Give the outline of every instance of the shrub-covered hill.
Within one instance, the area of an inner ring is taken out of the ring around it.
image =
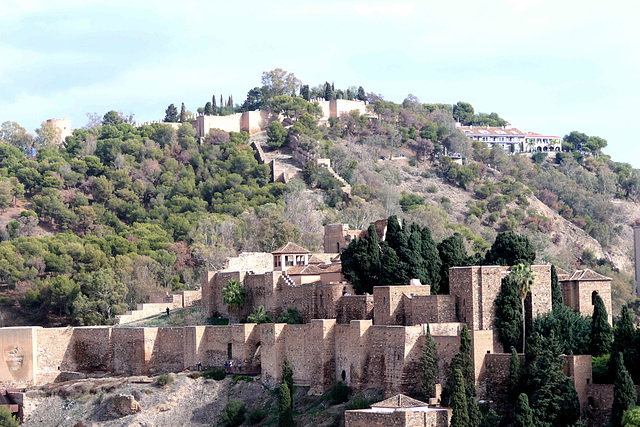
[[[456,232],[463,234],[469,254],[486,252],[499,231],[513,231],[528,236],[537,249],[537,262],[549,262],[566,269],[586,266],[613,277],[615,305],[632,300],[632,225],[640,213],[636,204],[640,189],[638,171],[599,152],[603,144],[564,144],[567,152],[545,155],[510,154],[498,147],[490,149],[483,142],[472,142],[457,129],[453,116],[465,123],[505,124],[496,114],[475,114],[469,104],[423,104],[411,95],[401,104],[384,101],[379,95],[369,94],[368,116],[355,111],[324,122],[317,120],[321,109],[286,95],[252,89],[248,97],[263,97],[253,104],[244,103],[236,109],[271,108],[286,115],[284,128],[253,137],[262,142],[268,156],[285,158],[294,147],[331,160],[332,167],[351,187],[351,196],[342,193],[341,183],[323,169],[300,165],[302,179],[294,179],[287,183],[271,183],[269,166],[257,162],[247,134],[214,130],[198,142],[193,126],[186,121],[176,128],[164,123],[135,127],[114,111],[68,137],[61,147],[51,143],[45,124],[34,139],[15,123],[4,122],[0,136],[0,280],[7,287],[2,303],[21,307],[32,323],[102,324],[112,322],[114,316],[144,301],[153,290],[196,288],[202,270],[222,267],[226,258],[240,251],[271,251],[290,240],[314,250],[322,250],[322,225],[339,221],[361,230],[371,221],[392,215],[429,227],[437,243]],[[454,152],[463,157],[463,166],[443,154]],[[348,96],[348,90],[325,93],[325,97]],[[36,156],[25,154],[34,143],[38,148]],[[301,105],[301,111],[288,109],[288,104]]]

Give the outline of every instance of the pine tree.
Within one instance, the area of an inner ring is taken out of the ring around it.
[[[366,101],[366,95],[364,90],[362,86],[359,86],[357,93],[356,98],[361,101]]]
[[[592,323],[590,349],[590,354],[595,357],[610,353],[613,337],[612,328],[608,321],[608,317],[605,305],[600,296],[596,293],[594,296],[594,310],[592,318]]]
[[[514,427],[534,427],[535,425],[533,422],[533,414],[529,404],[528,396],[524,393],[521,393],[518,398],[515,409],[514,420]]]
[[[624,412],[635,405],[637,397],[633,381],[624,364],[624,358],[622,354],[619,354],[614,385],[614,397],[611,418],[611,424],[615,427],[621,425],[621,422]]]
[[[470,423],[467,406],[467,402],[465,388],[465,383],[461,369],[455,369],[453,375],[452,392],[450,402],[450,406],[452,409],[452,416],[450,424],[451,427],[468,427]]]
[[[300,96],[307,101],[310,101],[310,94],[309,85],[302,85],[300,91]]]
[[[510,360],[509,370],[509,374],[507,378],[507,391],[509,400],[513,403],[515,398],[518,394],[517,392],[519,388],[520,380],[520,358],[515,348],[513,348]]]
[[[420,359],[420,366],[421,388],[422,395],[425,400],[430,398],[435,397],[435,389],[438,373],[438,360],[436,344],[430,332],[429,324],[425,324],[425,341],[423,348],[422,355]]]
[[[186,108],[184,103],[182,103],[179,119],[179,122],[182,123],[186,122]]]
[[[291,394],[289,388],[284,381],[280,386],[278,396],[278,405],[279,421],[278,425],[281,427],[294,427],[293,411],[291,398]]]
[[[294,390],[293,385],[293,370],[289,360],[286,356],[283,365],[282,378],[282,382],[286,384],[290,392],[290,397],[293,406],[293,394]]]
[[[551,283],[552,303],[553,313],[557,312],[560,308],[564,306],[562,292],[560,287],[556,269],[553,264],[551,267]]]
[[[178,113],[177,108],[173,105],[175,104],[170,104],[165,111],[166,115],[163,121],[167,123],[171,123],[179,121],[178,120]]]

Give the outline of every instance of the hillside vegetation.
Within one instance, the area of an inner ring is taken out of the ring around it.
[[[310,88],[282,69],[264,73],[261,87],[252,88],[241,106],[229,99],[222,109],[209,101],[201,111],[206,114],[222,114],[268,107],[287,116],[282,126],[274,125],[260,139],[269,156],[299,148],[317,157],[329,158],[333,169],[351,186],[351,196],[343,193],[340,182],[323,169],[310,164],[300,168],[302,178],[285,183],[271,183],[269,166],[256,161],[249,134],[213,130],[199,142],[186,112],[167,108],[165,121],[184,121],[177,129],[162,123],[134,127],[131,119],[113,111],[79,129],[60,146],[54,144],[56,133],[45,123],[34,138],[16,123],[4,122],[0,136],[0,282],[7,286],[0,303],[23,308],[32,323],[111,324],[115,316],[147,300],[150,291],[195,288],[203,270],[222,267],[226,258],[242,251],[271,251],[290,240],[313,250],[322,250],[322,225],[341,221],[356,229],[366,228],[371,221],[393,215],[429,229],[436,244],[457,232],[461,235],[469,255],[483,256],[501,230],[526,235],[536,248],[536,262],[549,262],[567,270],[587,266],[613,278],[615,314],[620,305],[633,299],[633,253],[631,225],[639,218],[640,172],[601,153],[607,141],[572,131],[565,139],[566,152],[511,155],[500,148],[489,149],[485,143],[473,142],[457,130],[454,117],[464,124],[500,126],[507,122],[496,114],[476,113],[470,104],[424,104],[411,95],[400,105],[356,87],[340,90],[327,83]],[[321,112],[313,98],[368,99],[369,116],[354,112],[319,123]],[[445,153],[459,153],[465,164],[456,164]],[[2,322],[14,325],[15,313]]]

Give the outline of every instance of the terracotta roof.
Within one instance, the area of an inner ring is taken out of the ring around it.
[[[538,133],[532,132],[527,132],[526,135],[527,136],[541,138],[553,138],[560,139],[561,137],[554,135],[543,135]]]
[[[564,276],[569,276],[570,274],[570,273],[558,267],[556,267],[556,272],[559,279]]]
[[[411,398],[402,394],[397,395],[377,403],[371,405],[372,408],[404,408],[423,407],[428,406],[427,403]]]
[[[308,263],[311,264],[322,264],[325,262],[317,256],[316,255],[312,255],[309,259]]]
[[[608,277],[599,274],[589,269],[582,270],[577,270],[569,277],[562,280],[564,281],[612,281],[612,279]]]
[[[300,266],[293,266],[286,269],[288,275],[318,275],[322,273],[326,273],[341,272],[341,264],[326,264],[318,265],[312,264],[314,265]]]
[[[290,242],[287,243],[287,244],[280,248],[272,252],[272,254],[305,254],[310,252],[306,249],[294,243]]]

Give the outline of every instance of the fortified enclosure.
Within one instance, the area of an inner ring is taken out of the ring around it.
[[[504,398],[510,356],[503,353],[495,326],[495,301],[503,278],[511,271],[510,267],[490,266],[455,267],[450,269],[450,295],[430,295],[430,287],[413,280],[407,286],[375,287],[373,295],[353,295],[353,287],[342,278],[339,256],[335,254],[312,254],[292,242],[270,254],[246,253],[229,260],[226,269],[204,273],[202,280],[202,304],[207,316],[228,316],[228,309],[222,302],[222,287],[232,279],[240,281],[247,290],[247,302],[239,314],[244,316],[260,305],[275,315],[292,307],[301,313],[304,324],[235,324],[227,326],[154,327],[89,327],[67,328],[18,327],[0,329],[4,363],[0,368],[0,379],[4,387],[22,387],[110,373],[123,374],[153,374],[201,368],[222,368],[232,360],[233,373],[261,374],[260,381],[273,387],[279,383],[285,357],[291,361],[296,385],[310,386],[310,394],[325,393],[335,380],[342,380],[355,390],[371,387],[383,388],[387,397],[401,393],[415,395],[419,384],[418,367],[427,322],[436,342],[440,366],[439,383],[444,383],[447,369],[460,344],[459,333],[464,323],[468,326],[472,339],[472,350],[479,398],[494,401]],[[592,314],[592,293],[598,292],[611,313],[610,279],[589,270],[581,270],[570,274],[560,270],[559,277],[566,303],[579,313]],[[531,267],[535,278],[531,293],[525,301],[527,317],[532,317],[551,311],[550,265],[536,265]],[[589,402],[596,404],[606,398],[591,385],[590,356],[567,356],[567,373],[572,375],[583,407]],[[352,233],[342,225],[329,225],[325,241]],[[425,411],[402,411],[403,416],[427,416]],[[378,222],[375,229],[384,236],[386,223]],[[356,418],[364,420],[370,415],[363,413]]]

